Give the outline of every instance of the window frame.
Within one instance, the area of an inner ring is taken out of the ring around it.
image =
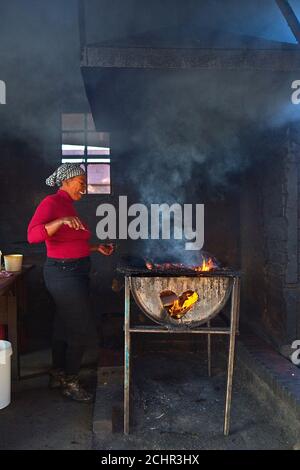
[[[110,193],[96,193],[88,192],[88,183],[87,186],[87,190],[86,195],[93,196],[113,196],[112,170],[112,166],[111,151],[110,146],[108,147],[109,151],[108,155],[88,155],[88,148],[89,146],[93,147],[93,145],[88,145],[88,133],[98,133],[97,129],[88,129],[88,123],[89,117],[93,118],[91,113],[83,112],[85,113],[68,112],[70,113],[65,112],[61,114],[61,156],[60,160],[61,164],[67,162],[78,163],[84,165],[87,178],[88,178],[88,166],[91,164],[97,164],[99,165],[104,164],[109,165],[110,180],[110,184],[102,184],[96,185],[105,187],[110,186]],[[84,151],[83,155],[63,155],[63,137],[64,133],[74,134],[83,133],[84,137],[84,143],[79,145],[84,146]],[[63,116],[67,114],[78,114],[83,115],[84,119],[84,129],[68,130],[63,130]],[[102,160],[101,162],[98,160]],[[110,140],[110,133],[109,138]]]

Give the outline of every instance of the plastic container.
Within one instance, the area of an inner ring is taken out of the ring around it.
[[[0,340],[0,410],[6,407],[10,404],[11,400],[11,360],[12,350],[11,343],[7,341]]]
[[[5,270],[7,271],[14,272],[18,272],[22,270],[23,255],[21,254],[13,254],[9,255],[5,255],[4,258]]]

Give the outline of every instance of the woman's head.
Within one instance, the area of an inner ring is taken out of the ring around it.
[[[64,180],[62,183],[61,189],[65,190],[70,195],[73,200],[80,200],[82,197],[86,192],[86,176],[84,175],[80,175]]]
[[[82,168],[80,164],[72,163],[63,163],[46,181],[46,185],[53,186],[57,185],[67,192],[73,200],[80,200],[82,196],[86,191],[86,178],[84,169]]]

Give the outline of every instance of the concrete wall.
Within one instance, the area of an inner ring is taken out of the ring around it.
[[[258,335],[263,336],[278,347],[290,343],[299,337],[300,316],[299,311],[299,274],[298,241],[299,207],[298,194],[300,157],[299,150],[299,139],[293,128],[287,128],[275,133],[271,133],[268,137],[270,145],[264,149],[266,159],[260,167],[252,168],[245,179],[241,202],[241,266],[243,271],[242,294],[242,319],[251,325],[254,330]]]

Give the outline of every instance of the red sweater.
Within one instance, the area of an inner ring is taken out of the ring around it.
[[[87,230],[76,230],[71,228],[66,225],[62,225],[54,235],[49,236],[45,228],[45,224],[62,217],[71,216],[78,216],[72,199],[66,191],[59,189],[55,194],[48,196],[41,201],[36,210],[28,226],[28,239],[29,243],[36,243],[45,242],[47,249],[47,256],[53,258],[82,258],[90,255],[89,241],[91,233],[86,225],[82,222]]]

